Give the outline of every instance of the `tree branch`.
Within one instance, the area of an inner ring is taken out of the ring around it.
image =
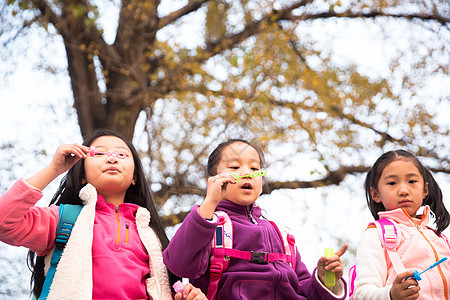
[[[341,166],[338,170],[330,172],[327,176],[321,179],[309,181],[288,181],[280,182],[282,181],[270,182],[268,184],[271,191],[277,189],[286,189],[309,188],[314,188],[333,185],[337,185],[343,181],[346,175],[351,174],[360,173],[364,173],[368,171],[371,167],[363,166]]]
[[[210,0],[194,0],[192,1],[191,1],[185,6],[176,11],[175,11],[164,17],[160,19],[159,25],[157,30],[159,30],[170,24],[175,21],[184,16],[198,9],[205,3],[209,1]]]
[[[381,17],[404,18],[410,20],[415,19],[419,19],[425,21],[433,20],[445,25],[450,22],[450,18],[445,16],[441,16],[433,14],[390,14],[379,11],[373,11],[366,13],[356,13],[351,11],[347,11],[342,13],[332,12],[334,11],[325,12],[316,14],[310,14],[294,15],[291,13],[288,15],[286,15],[286,19],[293,21],[298,20],[300,21],[316,19],[342,18],[352,18],[356,19],[360,18],[371,19]]]
[[[290,16],[292,11],[298,8],[306,5],[312,2],[314,0],[302,0],[302,1],[295,3],[288,7],[281,10],[273,10],[267,14],[262,18],[252,23],[247,25],[242,31],[228,37],[225,37],[217,41],[207,44],[205,49],[199,52],[200,54],[185,62],[189,64],[194,61],[199,62],[205,61],[211,57],[220,53],[225,50],[230,49],[235,45],[245,40],[249,37],[261,32],[264,24],[269,24],[274,23],[280,20],[285,20]]]
[[[58,16],[52,9],[49,4],[46,0],[40,0],[36,1],[33,1],[34,6],[40,11],[42,15],[46,17],[49,22],[50,23],[54,25],[57,30],[61,33],[61,35],[70,33],[66,30],[66,28],[65,27],[57,26],[57,24],[64,24],[65,21],[63,17]]]

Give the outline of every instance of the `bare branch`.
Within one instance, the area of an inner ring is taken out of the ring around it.
[[[198,9],[205,3],[209,1],[210,0],[195,0],[191,1],[185,6],[176,11],[175,11],[164,17],[160,19],[158,30],[162,28],[184,16]]]
[[[370,168],[366,166],[341,166],[338,170],[330,172],[328,175],[321,179],[309,181],[283,181],[269,182],[268,185],[270,191],[278,189],[288,189],[309,188],[313,188],[333,185],[337,185],[344,180],[345,176],[349,174],[363,173],[367,172]],[[157,197],[168,198],[168,195],[175,195],[179,194],[186,195],[192,195],[205,196],[207,191],[197,186],[187,186],[179,182],[180,184],[170,186],[164,185],[162,189],[153,193]]]
[[[281,189],[286,189],[309,188],[314,188],[333,185],[337,185],[344,180],[345,176],[349,174],[364,173],[368,171],[371,167],[363,166],[341,166],[338,170],[331,172],[325,177],[321,179],[310,181],[288,181],[280,182],[280,181],[268,183],[270,190]]]
[[[173,224],[178,224],[182,222],[189,213],[189,211],[187,212],[182,211],[176,214],[165,215],[161,216],[161,220],[164,228],[171,226],[175,225]]]
[[[266,23],[270,24],[286,19],[290,16],[292,11],[298,8],[306,5],[312,2],[312,0],[302,0],[302,1],[295,3],[288,7],[281,10],[273,10],[267,14],[261,19],[252,23],[247,25],[242,31],[228,37],[225,37],[217,41],[207,44],[205,49],[199,53],[200,54],[185,62],[190,64],[192,61],[201,62],[205,61],[211,57],[220,53],[225,50],[230,49],[239,43],[245,40],[249,37],[259,33],[263,27],[262,25]]]
[[[50,6],[50,4],[45,0],[34,1],[33,3],[37,9],[41,12],[42,15],[46,17],[49,22],[54,25],[57,30],[62,34],[67,34],[70,33],[64,29],[66,28],[58,28],[60,27],[56,25],[58,24],[62,24],[65,22],[64,18],[63,18],[59,16],[54,12]]]
[[[287,20],[288,19],[292,21],[297,20],[301,21],[308,20],[318,19],[341,18],[353,18],[357,19],[360,18],[371,19],[379,17],[403,18],[408,20],[419,19],[423,21],[428,21],[433,20],[445,25],[450,22],[450,17],[442,16],[434,14],[390,14],[379,11],[373,11],[366,13],[356,13],[351,11],[347,11],[342,13],[332,12],[334,11],[330,11],[316,14],[309,14],[295,15],[291,13],[285,15]]]

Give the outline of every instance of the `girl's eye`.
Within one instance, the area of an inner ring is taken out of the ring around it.
[[[123,153],[117,153],[117,157],[121,159],[123,159],[127,157],[127,154]]]
[[[239,169],[239,167],[237,166],[231,166],[228,168],[233,169]]]
[[[411,180],[408,182],[412,184],[417,182],[417,180]]]
[[[101,156],[106,154],[103,152],[95,152],[95,156]]]
[[[252,169],[251,167],[251,170],[256,171],[260,170],[260,168],[253,167]]]
[[[391,185],[395,185],[397,183],[393,182],[389,182],[386,184]]]

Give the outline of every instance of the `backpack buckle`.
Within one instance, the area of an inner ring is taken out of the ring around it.
[[[212,263],[210,269],[210,273],[211,277],[220,277],[223,272],[224,268],[223,269],[223,264],[217,263]]]
[[[268,252],[260,252],[250,251],[251,255],[250,263],[264,264],[268,264]]]

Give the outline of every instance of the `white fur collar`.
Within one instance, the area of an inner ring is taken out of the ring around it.
[[[95,209],[97,198],[97,194],[96,189],[90,184],[87,185],[81,189],[79,194],[81,199],[85,202],[85,207],[81,210],[57,267],[47,300],[56,299],[54,300],[71,299],[92,299],[92,253],[93,227],[95,215]]]

